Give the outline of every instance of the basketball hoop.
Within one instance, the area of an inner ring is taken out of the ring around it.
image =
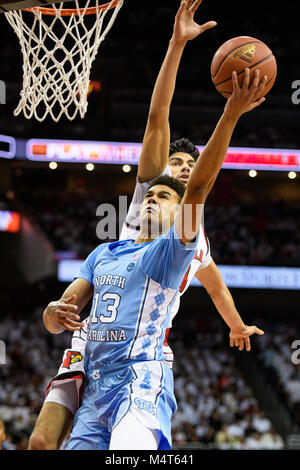
[[[23,55],[23,86],[20,94],[21,98],[14,112],[15,117],[22,112],[27,119],[34,117],[39,121],[43,121],[49,114],[56,123],[64,115],[70,120],[74,119],[79,111],[81,119],[85,116],[87,109],[87,99],[89,92],[89,81],[91,67],[100,46],[112,26],[124,0],[113,0],[105,4],[99,4],[100,0],[95,0],[95,5],[90,6],[92,0],[88,0],[83,8],[79,6],[79,0],[74,0],[75,8],[63,9],[64,2],[50,7],[36,7],[23,10],[5,12],[5,15],[18,37]]]

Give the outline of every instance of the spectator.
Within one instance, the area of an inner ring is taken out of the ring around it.
[[[265,449],[276,450],[282,449],[284,446],[284,442],[280,435],[276,433],[272,426],[271,426],[269,430],[269,431],[264,433],[260,440],[261,444]]]
[[[230,437],[227,430],[227,425],[225,424],[223,424],[221,428],[221,429],[218,430],[215,435],[215,441],[218,445],[219,444],[229,443],[230,439]]]
[[[226,426],[228,427],[226,428],[228,436],[229,436],[232,438],[239,438],[244,437],[244,428],[241,422],[241,420],[239,420],[235,422]]]
[[[245,440],[245,446],[247,450],[258,450],[262,449],[262,446],[261,437],[260,433],[256,431],[248,436]]]
[[[265,415],[264,411],[260,410],[258,410],[256,414],[255,412],[253,419],[253,423],[252,423],[254,427],[258,432],[262,434],[268,432],[271,428],[271,422]]]

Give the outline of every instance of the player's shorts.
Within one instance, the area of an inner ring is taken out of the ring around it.
[[[74,416],[78,408],[78,401],[77,394],[76,379],[68,381],[70,382],[55,383],[45,398],[44,403],[50,402],[60,404],[64,406],[69,409]]]
[[[168,450],[172,448],[171,429],[171,419],[177,407],[174,392],[173,374],[170,368],[160,361],[146,361],[135,363],[126,367],[112,369],[108,372],[96,371],[92,373],[95,380],[90,376],[84,391],[82,406],[75,415],[73,429],[66,450],[109,450],[111,432],[129,410],[137,418],[142,425],[156,432],[160,438],[158,450]]]

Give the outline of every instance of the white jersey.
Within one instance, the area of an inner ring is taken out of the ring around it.
[[[65,405],[73,413],[80,406],[83,380],[84,376],[84,353],[86,341],[81,340],[86,337],[86,328],[80,330],[82,333],[75,332],[73,336],[71,349],[65,349],[63,356],[63,360],[57,375],[50,382],[46,390],[46,401],[51,401]],[[187,289],[196,272],[209,266],[212,260],[210,252],[210,248],[208,240],[205,235],[203,226],[201,224],[196,254],[184,276],[181,283],[179,292],[170,313],[170,321],[163,346],[163,350],[166,364],[171,368],[173,363],[173,353],[167,342],[169,330],[172,326],[172,322],[179,309],[180,303],[180,297]],[[139,232],[140,208],[149,186],[149,182],[141,183],[137,180],[136,186],[128,212],[120,234],[119,240],[136,239]],[[65,399],[63,394],[59,394],[59,383],[64,383],[72,380],[76,380],[76,385],[77,393],[75,397],[68,396],[68,403]],[[171,175],[168,165],[162,175]]]

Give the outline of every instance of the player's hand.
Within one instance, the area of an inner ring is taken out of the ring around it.
[[[184,44],[188,41],[193,39],[205,31],[214,27],[217,23],[214,21],[209,21],[202,25],[197,24],[194,20],[195,13],[202,2],[202,0],[181,0],[180,7],[175,18],[175,21],[173,35],[173,40],[177,43]]]
[[[84,326],[84,322],[80,322],[80,317],[77,312],[78,308],[74,303],[76,299],[76,295],[72,295],[71,297],[61,299],[57,301],[50,302],[47,307],[45,311],[45,315],[52,324],[60,325],[61,331],[65,330],[74,331],[80,330]]]
[[[249,326],[245,325],[242,329],[238,330],[231,330],[229,335],[230,341],[230,346],[233,347],[238,347],[241,352],[246,346],[246,350],[249,351],[251,350],[250,337],[254,334],[263,335],[264,331],[260,329],[255,326]]]
[[[267,76],[260,78],[260,70],[255,70],[254,77],[250,84],[250,71],[248,67],[245,71],[243,83],[241,87],[238,82],[237,74],[234,70],[232,74],[233,91],[230,97],[229,97],[225,106],[225,113],[234,119],[238,119],[243,114],[252,110],[260,105],[265,101],[265,97],[258,98],[263,93],[267,80]]]

